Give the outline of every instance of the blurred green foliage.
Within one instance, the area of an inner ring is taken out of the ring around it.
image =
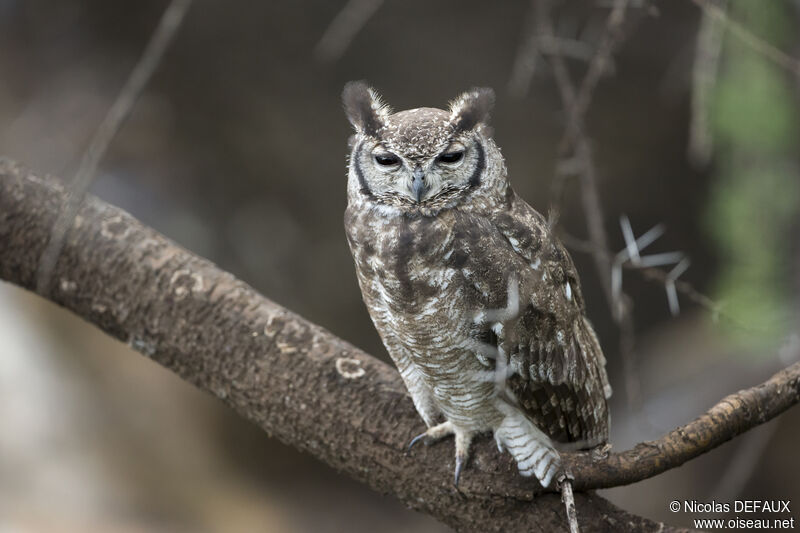
[[[708,222],[714,240],[718,245],[722,262],[715,292],[726,312],[745,328],[733,327],[730,331],[735,342],[754,348],[778,345],[797,322],[797,295],[793,294],[792,251],[795,247],[789,240],[792,227],[800,212],[800,177],[797,166],[798,128],[799,111],[795,94],[797,82],[790,73],[728,31],[723,42],[721,68],[711,103],[712,131],[717,149],[717,169],[710,196]],[[794,32],[792,8],[787,1],[753,2],[749,0],[731,0],[729,15],[771,45],[784,48]]]

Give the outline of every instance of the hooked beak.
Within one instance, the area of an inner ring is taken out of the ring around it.
[[[429,189],[428,185],[426,183],[424,170],[419,165],[412,171],[413,180],[411,188],[412,193],[418,203],[419,203],[424,195]]]

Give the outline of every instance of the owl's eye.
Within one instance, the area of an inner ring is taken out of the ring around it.
[[[442,154],[437,157],[437,161],[442,163],[451,164],[459,162],[463,157],[464,153],[463,149]]]
[[[396,155],[389,153],[380,153],[374,155],[376,163],[382,166],[387,167],[395,166],[399,164],[399,159]]]

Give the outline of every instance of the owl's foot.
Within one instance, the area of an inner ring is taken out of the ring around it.
[[[432,427],[425,432],[413,438],[408,447],[409,450],[417,443],[421,441],[426,445],[431,444],[441,439],[450,435],[455,435],[455,460],[454,485],[458,486],[461,473],[469,457],[469,449],[472,438],[471,434],[457,429],[448,421]]]
[[[431,444],[443,438],[455,433],[455,430],[450,422],[447,421],[432,427],[428,428],[428,430],[412,439],[408,446],[408,451],[416,444],[421,441],[426,445]]]

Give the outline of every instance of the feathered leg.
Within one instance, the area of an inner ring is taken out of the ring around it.
[[[561,461],[560,456],[554,448],[550,439],[521,413],[509,413],[495,431],[495,438],[500,443],[511,453],[517,463],[518,469],[523,476],[535,475],[543,487],[547,487],[561,469]]]
[[[469,457],[469,448],[472,440],[473,434],[456,428],[451,422],[447,421],[430,428],[425,432],[413,438],[408,447],[409,451],[419,440],[428,445],[450,435],[455,435],[455,458],[454,485],[458,486],[461,473]]]

